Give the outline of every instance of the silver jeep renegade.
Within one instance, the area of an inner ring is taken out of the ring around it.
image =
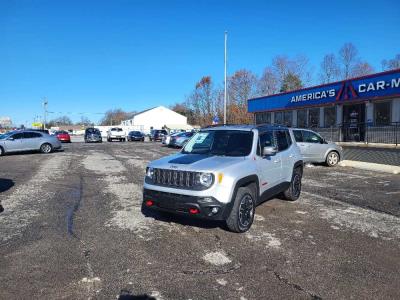
[[[297,200],[301,192],[301,182],[303,167],[302,156],[291,132],[286,127],[276,126],[228,125],[215,127],[205,128],[194,135],[179,153],[150,162],[146,170],[144,185],[142,210],[145,215],[151,209],[207,219],[224,220],[229,230],[236,232],[245,232],[252,226],[256,205],[278,194],[282,194],[287,200]]]

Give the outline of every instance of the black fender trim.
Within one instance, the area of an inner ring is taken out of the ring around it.
[[[303,168],[304,162],[301,160],[297,161],[294,165],[294,168],[300,167]]]
[[[238,180],[234,188],[233,194],[232,195],[231,200],[226,206],[223,215],[223,219],[227,219],[230,214],[233,207],[234,201],[236,197],[239,188],[253,183],[256,185],[256,196],[255,194],[256,200],[255,198],[256,203],[258,202],[259,194],[259,180],[257,175],[253,174],[245,177]]]

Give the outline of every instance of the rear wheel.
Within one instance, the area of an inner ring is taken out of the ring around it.
[[[339,162],[340,160],[338,152],[332,151],[330,152],[329,152],[326,158],[326,164],[330,167],[336,166]]]
[[[248,187],[242,187],[238,189],[231,212],[226,222],[228,229],[233,232],[242,233],[247,231],[251,226],[254,220],[255,208],[254,192]]]
[[[283,194],[286,200],[293,201],[297,200],[300,196],[301,192],[302,171],[300,167],[296,167],[293,171],[292,179],[290,183],[290,185],[287,190],[284,191]]]
[[[52,152],[52,148],[51,144],[47,143],[43,144],[42,144],[40,148],[40,151],[45,154],[51,153]]]
[[[0,156],[4,155],[5,153],[4,149],[0,146]]]

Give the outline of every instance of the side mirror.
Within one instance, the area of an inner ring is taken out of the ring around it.
[[[15,139],[13,137],[9,137],[9,138],[6,139],[12,141]]]
[[[276,147],[272,147],[268,146],[263,148],[263,156],[270,156],[275,155],[278,151]]]

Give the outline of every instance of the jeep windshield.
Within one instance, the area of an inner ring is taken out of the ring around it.
[[[252,147],[253,135],[253,131],[225,130],[211,130],[207,131],[201,131],[195,134],[186,145],[182,151],[185,154],[201,154],[223,156],[246,156],[250,154]]]

